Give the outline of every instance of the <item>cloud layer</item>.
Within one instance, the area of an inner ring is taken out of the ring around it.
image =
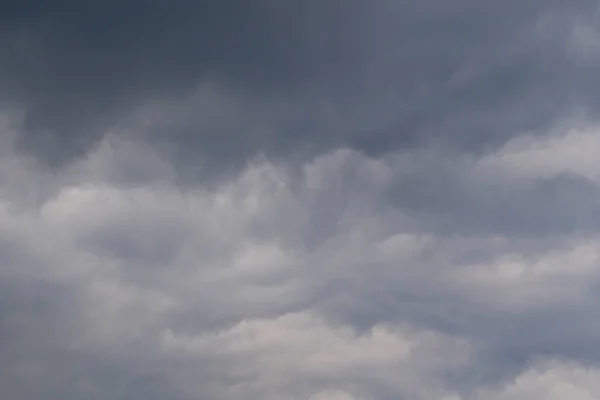
[[[6,399],[301,399],[324,400],[397,399],[485,400],[592,399],[599,398],[600,354],[597,350],[600,272],[600,189],[596,73],[599,61],[596,1],[462,1],[454,2],[265,1],[145,2],[73,2],[65,0],[42,6],[28,1],[10,2],[0,22],[0,182],[0,394]]]

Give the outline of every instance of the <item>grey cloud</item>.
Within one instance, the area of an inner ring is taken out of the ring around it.
[[[401,176],[390,188],[389,201],[409,213],[417,215],[423,226],[429,225],[434,231],[452,234],[459,232],[476,235],[489,235],[502,234],[534,237],[540,234],[549,235],[570,232],[597,232],[597,226],[591,217],[599,212],[598,187],[582,177],[566,174],[543,178],[526,179],[501,175],[481,176],[483,174],[456,170],[454,165],[438,165]]]
[[[13,353],[8,366],[17,376],[5,393],[34,397],[47,392],[62,396],[162,396],[183,399],[207,396],[214,398],[275,398],[283,393],[292,398],[306,398],[319,392],[364,398],[429,398],[433,394],[468,397],[471,391],[500,386],[531,366],[540,356],[574,360],[583,365],[594,365],[599,358],[587,349],[599,328],[589,322],[595,308],[597,246],[593,236],[574,236],[570,229],[522,237],[496,223],[484,223],[490,234],[478,236],[461,230],[461,222],[468,223],[469,215],[452,209],[447,212],[456,220],[452,236],[419,214],[411,215],[386,197],[390,186],[429,165],[423,153],[401,154],[391,159],[371,159],[350,150],[339,150],[304,164],[301,176],[290,175],[285,168],[258,161],[231,181],[223,182],[216,188],[183,188],[162,180],[129,186],[101,172],[114,156],[102,146],[77,165],[82,174],[71,176],[66,170],[56,196],[48,198],[38,211],[22,210],[14,214],[2,208],[2,241],[15,243],[3,251],[3,280],[8,285],[1,295],[3,331]],[[521,199],[519,192],[507,190],[514,181],[447,158],[457,177],[477,177],[479,186],[497,186],[509,208]],[[479,194],[457,183],[439,188],[446,197],[456,188],[475,208],[487,203]],[[438,207],[424,195],[420,212],[430,207],[434,216]],[[42,378],[38,375],[51,366],[43,358],[63,367]],[[512,276],[511,263],[520,263],[527,272]],[[25,381],[36,381],[40,389],[26,388]],[[129,152],[131,144],[123,142],[116,148]],[[37,371],[22,367],[37,362]],[[542,221],[550,216],[543,213],[534,217]]]
[[[214,1],[170,3],[156,2],[60,2],[40,7],[30,2],[13,2],[3,14],[2,75],[6,102],[23,107],[27,118],[21,143],[43,160],[56,162],[88,149],[108,128],[122,125],[133,110],[153,101],[183,99],[209,81],[217,84],[218,93],[208,92],[208,104],[192,102],[189,117],[176,116],[167,123],[145,128],[159,138],[172,142],[191,163],[205,157],[219,169],[262,152],[285,158],[301,151],[322,152],[333,147],[348,145],[372,154],[423,143],[440,142],[449,149],[479,151],[498,145],[524,129],[543,131],[561,117],[578,110],[594,109],[594,91],[590,75],[596,66],[594,58],[570,57],[569,47],[574,27],[585,26],[597,3],[590,1],[562,2],[522,1],[505,3],[464,1],[443,6],[436,1],[404,2],[377,1],[369,2],[331,0],[323,2]],[[287,111],[276,104],[289,104]],[[212,102],[220,103],[219,111]]]
[[[6,28],[2,35],[3,83],[7,88],[7,100],[22,103],[27,112],[28,130],[32,130],[32,145],[52,147],[55,140],[60,142],[56,151],[63,147],[75,148],[90,141],[85,136],[101,134],[104,128],[118,122],[118,118],[130,108],[150,98],[170,96],[188,92],[204,80],[220,80],[236,90],[245,89],[262,96],[283,86],[286,92],[303,91],[305,86],[314,91],[317,85],[335,80],[364,61],[363,34],[369,34],[369,8],[360,2],[274,2],[214,1],[170,3],[162,2],[62,2],[41,6],[35,2],[15,2],[6,5],[2,20]]]
[[[9,399],[61,398],[276,399],[349,400],[358,399],[531,400],[550,397],[559,386],[572,388],[568,398],[597,392],[600,355],[594,350],[600,327],[597,323],[600,247],[597,219],[600,181],[594,83],[588,82],[600,58],[593,44],[598,3],[590,1],[376,1],[240,2],[234,0],[172,3],[58,2],[51,4],[12,2],[0,18],[2,106],[0,119],[0,395]]]

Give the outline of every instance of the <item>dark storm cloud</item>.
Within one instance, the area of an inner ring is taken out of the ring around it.
[[[60,1],[52,4],[26,1],[4,3],[2,17],[2,78],[5,100],[20,101],[26,109],[30,139],[34,145],[53,146],[51,142],[37,143],[49,129],[51,139],[59,141],[58,147],[70,146],[69,142],[88,141],[85,136],[114,123],[132,106],[149,98],[178,95],[193,91],[202,80],[219,80],[238,90],[246,90],[259,98],[273,90],[293,91],[315,90],[315,85],[335,80],[364,63],[364,34],[369,34],[370,7],[361,2],[327,1],[329,2],[225,1],[174,2]]]
[[[108,128],[120,124],[134,108],[152,101],[183,99],[205,82],[217,83],[217,97],[226,96],[225,110],[216,116],[210,107],[193,103],[188,117],[179,117],[148,130],[175,143],[176,148],[194,148],[210,160],[237,162],[259,152],[285,157],[299,151],[317,152],[345,144],[373,154],[404,146],[437,140],[456,150],[479,150],[498,144],[522,129],[543,130],[575,108],[591,106],[594,85],[588,81],[595,62],[567,59],[564,40],[581,16],[594,10],[595,2],[582,0],[572,2],[527,0],[503,2],[463,0],[444,5],[437,1],[404,2],[384,1],[204,1],[61,1],[57,2],[9,1],[3,8],[0,37],[1,61],[0,76],[5,104],[24,108],[26,116],[22,145],[47,161],[58,161],[89,148]],[[208,126],[202,119],[209,118],[214,122]],[[275,104],[288,104],[286,111]]]

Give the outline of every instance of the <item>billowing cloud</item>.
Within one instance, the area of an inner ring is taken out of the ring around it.
[[[596,75],[598,61],[597,2],[587,1],[433,1],[405,2],[383,1],[233,1],[157,2],[9,2],[0,24],[0,203],[0,396],[9,399],[301,399],[324,400],[397,399],[488,400],[597,399],[600,353],[597,349],[600,275],[600,189]]]

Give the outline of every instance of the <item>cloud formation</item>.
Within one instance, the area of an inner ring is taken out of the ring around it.
[[[596,1],[434,1],[309,1],[101,2],[64,0],[43,6],[29,1],[9,2],[0,25],[0,207],[0,394],[6,399],[301,399],[324,400],[401,399],[485,400],[597,399],[600,353],[597,349],[600,272],[600,189],[596,73],[599,60]]]
[[[31,1],[8,2],[3,14],[0,46],[3,62],[0,71],[4,102],[24,110],[26,125],[20,145],[56,166],[88,150],[109,129],[153,117],[154,123],[143,133],[154,140],[174,142],[177,148],[195,149],[187,156],[190,160],[207,159],[206,164],[233,165],[262,152],[286,158],[298,153],[309,156],[345,145],[372,155],[421,143],[437,142],[453,150],[482,151],[524,130],[544,132],[558,119],[579,112],[595,114],[595,74],[599,54],[593,45],[597,16],[596,1],[512,1],[506,5],[491,1],[462,0],[446,6],[435,0],[417,2],[361,1],[216,1],[167,3],[159,1],[103,2],[66,0],[43,6]]]

